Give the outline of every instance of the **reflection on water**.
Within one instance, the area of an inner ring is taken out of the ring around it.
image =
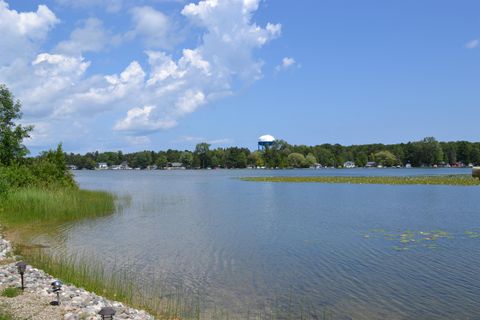
[[[214,305],[242,318],[249,312],[300,307],[317,311],[320,315],[327,310],[337,319],[469,319],[477,317],[480,310],[480,279],[479,275],[480,241],[477,236],[480,226],[479,187],[358,185],[301,183],[261,183],[241,181],[233,177],[255,175],[384,175],[469,173],[463,170],[297,170],[275,171],[227,170],[163,172],[126,171],[76,172],[76,178],[83,188],[106,190],[131,197],[129,205],[113,216],[66,226],[60,232],[62,239],[58,246],[72,252],[88,252],[89,257],[107,265],[125,266],[146,285],[156,278],[173,287],[180,286],[190,293],[200,293],[207,308]],[[422,245],[428,242],[435,242],[435,248]]]

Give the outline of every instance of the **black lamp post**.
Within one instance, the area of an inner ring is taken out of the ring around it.
[[[53,305],[57,305],[57,306],[61,304],[60,301],[60,293],[62,286],[62,282],[58,280],[55,280],[55,281],[51,283],[52,289],[53,292],[56,293],[57,299],[57,301],[53,301],[49,304]]]
[[[25,274],[27,264],[25,262],[21,261],[21,262],[16,263],[16,266],[21,277],[21,289],[24,290],[24,272]]]
[[[100,310],[99,314],[102,318],[102,320],[112,320],[114,315],[116,313],[114,309],[110,307],[104,307]]]

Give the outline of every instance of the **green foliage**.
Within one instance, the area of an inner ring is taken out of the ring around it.
[[[77,220],[83,218],[104,216],[112,213],[115,209],[114,196],[108,193],[103,192],[72,189],[67,189],[49,190],[34,188],[22,188],[11,192],[4,198],[0,204],[0,220],[7,224],[53,222],[64,222]]]
[[[193,155],[189,152],[182,152],[182,153],[179,160],[184,166],[188,168],[192,167],[193,163]]]
[[[22,116],[21,110],[21,105],[20,101],[16,100],[13,95],[6,86],[0,84],[0,164],[7,165],[20,161],[28,152],[26,148],[22,143],[24,138],[28,138],[33,128],[32,126],[24,126],[15,123],[16,120],[20,120]]]
[[[5,312],[6,311],[0,310],[0,320],[12,320],[14,319],[10,314]]]
[[[21,188],[39,188],[48,189],[71,188],[78,188],[71,173],[67,168],[65,157],[61,145],[59,145],[56,150],[51,150],[43,153],[40,157],[31,159],[25,160],[23,164],[13,164],[9,166],[0,167],[0,193]]]
[[[196,146],[194,154],[199,160],[201,167],[201,168],[205,168],[211,164],[209,164],[210,160],[210,152],[209,147],[210,149],[210,144],[206,143],[200,143],[196,145]]]
[[[344,146],[337,144],[325,144],[313,146],[299,145],[291,145],[282,140],[278,140],[265,150],[251,152],[248,148],[232,147],[211,149],[209,144],[205,143],[198,144],[193,152],[188,150],[144,151],[127,154],[119,152],[90,152],[84,155],[74,154],[66,155],[67,163],[74,165],[81,169],[94,169],[98,162],[106,162],[110,165],[119,164],[126,160],[132,167],[139,167],[143,168],[155,164],[160,168],[166,167],[168,162],[180,162],[189,168],[204,168],[208,167],[231,168],[245,168],[246,166],[276,168],[284,168],[293,166],[288,162],[288,156],[293,153],[304,155],[306,162],[305,166],[311,166],[316,163],[326,167],[337,167],[343,165],[347,161],[353,161],[357,166],[362,167],[370,161],[375,161],[385,166],[404,165],[409,163],[416,167],[423,166],[430,167],[436,165],[480,164],[480,143],[475,143],[463,141],[453,142],[439,142],[430,136],[420,141],[389,145],[375,144]]]
[[[394,154],[389,151],[385,150],[384,151],[380,151],[374,154],[374,161],[383,166],[388,166],[388,167],[397,165],[398,164],[398,160]]]
[[[297,153],[290,153],[288,156],[288,163],[291,167],[298,168],[302,168],[306,166],[306,160],[303,154]]]
[[[2,291],[1,296],[11,298],[15,297],[21,294],[22,292],[20,288],[14,287],[7,287]]]

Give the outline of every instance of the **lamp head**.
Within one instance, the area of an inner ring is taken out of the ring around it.
[[[16,267],[17,267],[19,273],[23,275],[25,273],[27,264],[25,262],[21,261],[21,262],[16,263]]]

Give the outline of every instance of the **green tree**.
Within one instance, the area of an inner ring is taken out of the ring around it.
[[[157,157],[156,164],[158,168],[163,168],[167,166],[168,161],[167,157],[163,154],[161,154]]]
[[[306,156],[305,160],[306,158],[306,164],[309,166],[314,166],[317,162],[317,160],[315,156],[311,153],[310,153]]]
[[[288,155],[288,161],[289,165],[295,168],[301,168],[306,166],[306,160],[304,156],[302,154],[298,153],[292,153]]]
[[[193,156],[191,152],[184,151],[180,156],[180,161],[185,167],[189,168],[192,166],[193,162]]]
[[[206,168],[208,165],[209,160],[209,156],[210,150],[209,151],[210,145],[211,144],[205,143],[200,143],[196,145],[196,146],[194,154],[199,158],[201,166],[201,168]]]
[[[19,100],[15,100],[13,95],[5,85],[0,85],[0,164],[7,165],[17,162],[25,156],[28,152],[27,148],[22,144],[24,139],[30,137],[30,133],[34,128],[31,126],[24,126],[15,123],[16,120],[20,120],[22,116],[21,109],[21,104]]]
[[[398,162],[398,160],[394,154],[389,151],[385,150],[378,152],[374,154],[374,161],[383,166],[391,167],[392,166],[396,165]]]

